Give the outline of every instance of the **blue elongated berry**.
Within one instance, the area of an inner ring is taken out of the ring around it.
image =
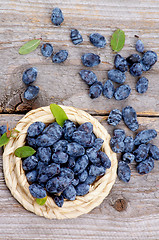
[[[151,51],[146,51],[148,52],[145,52],[142,58],[143,69],[144,71],[148,71],[157,61],[157,54],[155,52]]]
[[[53,52],[53,46],[49,43],[44,43],[41,48],[41,52],[43,56],[47,57],[51,57],[51,56]]]
[[[89,67],[91,67],[99,65],[101,61],[99,56],[93,53],[87,53],[83,55],[82,55],[81,59],[84,66]]]
[[[62,12],[61,9],[56,7],[56,8],[53,9],[51,16],[51,20],[53,24],[57,26],[62,25],[60,24],[64,21],[64,17]]]
[[[29,186],[29,190],[32,196],[36,198],[42,198],[46,197],[47,194],[46,193],[45,189],[39,185],[35,183],[34,183]]]
[[[145,93],[148,89],[148,79],[144,77],[142,77],[137,81],[136,86],[136,90],[137,92],[142,94]]]
[[[106,40],[105,37],[98,33],[93,33],[91,34],[90,34],[89,38],[91,43],[96,47],[99,48],[104,48],[106,44]]]
[[[130,70],[129,71],[132,76],[141,76],[143,69],[143,67],[141,63],[134,63],[130,68]]]
[[[120,161],[118,164],[118,175],[119,179],[125,182],[129,182],[130,180],[131,175],[131,171],[130,168],[126,162]]]
[[[86,150],[86,154],[91,162],[95,165],[101,164],[100,163],[101,161],[99,157],[98,158],[98,153],[96,148],[92,147],[94,148],[89,148]]]
[[[104,140],[100,138],[96,138],[94,142],[93,147],[94,148],[97,150],[95,151],[99,151],[101,148],[103,144]]]
[[[124,154],[122,158],[122,160],[128,164],[133,162],[135,158],[135,156],[131,153],[128,152],[124,153]]]
[[[135,156],[135,161],[137,162],[141,162],[146,159],[149,151],[149,146],[148,148],[146,144],[142,144],[138,146],[138,147],[133,153]]]
[[[32,67],[28,69],[23,72],[23,74],[22,81],[27,85],[31,84],[32,83],[36,80],[37,76],[37,69],[33,67]]]
[[[103,87],[103,95],[109,99],[111,99],[113,97],[115,90],[114,86],[111,80],[108,79],[105,83]]]
[[[79,131],[83,131],[87,133],[92,133],[93,129],[93,127],[92,123],[88,122],[84,122],[86,123],[81,124],[78,128]]]
[[[110,145],[113,152],[118,153],[124,152],[125,148],[124,142],[119,138],[113,137],[110,139]]]
[[[75,142],[72,142],[68,144],[67,147],[67,154],[71,155],[69,156],[78,157],[84,155],[85,151],[84,147],[81,145]]]
[[[139,127],[138,121],[137,120],[137,116],[136,112],[134,108],[130,106],[128,106],[122,109],[122,115],[124,122],[128,128],[132,131],[136,131]]]
[[[128,69],[128,65],[126,59],[121,56],[120,54],[116,54],[114,61],[115,68],[121,71],[122,72],[126,72]]]
[[[73,43],[75,45],[79,44],[83,42],[83,40],[82,36],[77,29],[71,29],[71,33],[70,36]]]
[[[76,195],[78,196],[82,196],[88,193],[89,191],[90,186],[88,184],[82,183],[78,185],[77,184],[76,191]]]
[[[145,52],[144,51],[144,46],[143,42],[139,39],[136,43],[135,48],[136,46],[136,51],[140,52],[141,53]]]
[[[88,177],[88,173],[87,170],[85,170],[80,174],[78,176],[80,182],[85,182]]]
[[[89,175],[92,175],[98,177],[96,176],[101,176],[105,174],[106,170],[105,167],[101,166],[90,165],[89,171]]]
[[[152,172],[152,170],[154,167],[154,162],[153,158],[149,157],[147,159],[139,163],[136,168],[139,174],[143,175],[144,174],[148,174],[151,170]]]
[[[132,137],[131,136],[127,136],[124,140],[124,142],[125,150],[123,150],[127,153],[128,152],[132,152],[134,148],[134,141]]]
[[[55,203],[58,207],[62,207],[64,203],[64,199],[62,194],[59,196],[54,196],[53,199]]]
[[[55,152],[59,151],[66,152],[67,148],[68,141],[66,140],[60,140],[54,144],[52,149],[54,153]]]
[[[89,95],[92,99],[97,98],[101,95],[103,90],[103,86],[101,82],[97,81],[99,82],[95,82],[90,88],[89,91]]]
[[[63,192],[63,196],[64,198],[72,201],[75,200],[76,196],[76,191],[73,185],[72,184],[68,186]]]
[[[91,185],[96,179],[96,176],[90,175],[89,175],[84,183],[87,185]]]
[[[114,136],[117,138],[122,140],[123,141],[125,139],[126,135],[124,130],[122,129],[114,129]]]
[[[94,134],[90,133],[87,133],[83,131],[75,131],[72,136],[72,140],[75,142],[79,143],[81,145],[86,148],[87,147],[92,147],[94,143],[95,139]]]
[[[131,91],[131,89],[129,85],[121,85],[121,86],[117,88],[114,94],[115,99],[119,101],[120,100],[125,100],[130,95]]]
[[[120,83],[120,84],[124,83],[126,78],[125,73],[120,71],[121,70],[113,69],[109,71],[108,72],[108,79],[114,81],[112,82]]]
[[[75,123],[69,120],[66,120],[64,123],[63,128],[64,138],[67,140],[71,140],[72,136],[74,131],[76,131],[76,125],[74,124]]]
[[[31,100],[35,98],[35,96],[36,98],[39,92],[39,87],[37,86],[27,86],[29,87],[25,90],[24,94],[24,98],[27,100]]]
[[[66,163],[68,160],[68,154],[60,151],[53,153],[52,157],[52,161],[55,163],[60,164]]]
[[[34,156],[31,156],[29,157],[24,160],[23,161],[22,166],[25,171],[29,171],[35,169],[35,167],[36,167],[38,163],[38,159]]]
[[[147,129],[149,130],[144,130],[138,133],[135,138],[134,140],[134,144],[136,145],[140,145],[140,144],[149,142],[150,141],[157,136],[157,134],[156,130],[152,129]]]
[[[113,109],[109,114],[107,121],[108,123],[109,124],[113,126],[116,126],[121,121],[122,117],[122,112],[121,114],[120,110],[116,109]]]
[[[111,162],[109,158],[105,152],[99,151],[98,153],[98,157],[99,157],[101,161],[101,165],[106,169],[109,169],[111,166]]]
[[[67,59],[68,55],[68,51],[66,50],[60,50],[60,51],[53,55],[52,61],[55,63],[61,63],[65,61]]]
[[[73,170],[76,175],[80,174],[85,170],[89,163],[89,160],[87,155],[84,155],[80,157],[76,160],[75,167],[74,166]]]
[[[33,183],[36,182],[37,178],[37,174],[38,174],[36,170],[33,170],[29,172],[26,174],[26,177],[29,183]]]
[[[150,150],[150,157],[151,155],[153,159],[158,160],[159,160],[159,148],[155,145],[151,145],[150,148],[149,152]]]
[[[41,134],[45,127],[45,124],[42,122],[35,122],[33,123],[32,123],[29,127],[27,131],[27,135],[30,137],[35,137]]]
[[[95,73],[89,70],[81,70],[79,73],[83,81],[85,81],[86,84],[90,86],[94,84],[94,83],[98,81]]]

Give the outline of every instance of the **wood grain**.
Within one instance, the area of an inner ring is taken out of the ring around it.
[[[135,164],[131,165],[132,174],[130,182],[127,184],[117,180],[111,192],[101,205],[89,213],[76,219],[60,220],[48,220],[37,216],[25,210],[11,195],[5,184],[2,169],[2,155],[0,158],[0,211],[0,239],[12,239],[16,240],[29,239],[48,239],[78,239],[82,240],[89,239],[122,239],[126,240],[139,239],[159,239],[159,190],[159,162],[155,160],[155,167],[150,174],[142,176],[137,173],[135,169]],[[141,129],[155,128],[159,134],[159,123],[158,118],[138,117],[139,124]],[[14,127],[16,125],[17,121],[21,119],[23,115],[18,115],[0,114],[0,124],[9,123],[10,127]],[[114,128],[108,125],[105,120],[107,117],[96,116],[96,118],[104,125],[111,135]],[[122,200],[127,206],[126,210],[118,211],[120,208],[119,204],[117,208],[118,200]],[[126,130],[127,135],[132,135],[132,132],[127,130],[122,121],[119,126],[120,127]],[[158,144],[159,140],[159,136],[152,143]]]
[[[101,59],[101,64],[93,69],[97,76],[99,81],[103,83],[107,80],[107,71],[113,68],[114,55],[110,47],[110,38],[114,30],[121,28],[125,31],[126,37],[125,45],[121,53],[125,57],[135,52],[134,46],[136,41],[135,34],[139,36],[143,41],[145,45],[145,50],[155,50],[158,54],[159,46],[158,38],[159,32],[158,26],[159,22],[158,14],[159,10],[159,1],[142,0],[138,1],[132,0],[131,3],[124,0],[105,1],[101,0],[80,0],[65,0],[61,2],[60,0],[54,1],[31,0],[27,1],[23,0],[19,1],[15,0],[4,1],[0,0],[0,19],[1,23],[0,30],[0,52],[1,56],[0,61],[1,77],[0,100],[2,112],[25,112],[32,108],[47,105],[54,102],[81,108],[86,110],[91,113],[103,114],[107,113],[114,108],[121,108],[126,105],[131,104],[137,111],[141,115],[153,115],[158,116],[159,97],[158,94],[159,89],[158,80],[158,76],[159,72],[158,63],[148,73],[143,73],[149,80],[149,88],[147,93],[142,95],[136,92],[135,87],[137,79],[126,73],[127,78],[126,83],[130,85],[132,89],[132,93],[128,99],[124,101],[109,100],[102,96],[93,100],[89,98],[87,85],[80,79],[79,71],[85,68],[82,64],[80,59],[82,55],[87,52],[93,52],[100,55]],[[55,53],[61,49],[66,49],[69,53],[68,60],[61,64],[53,64],[50,57],[47,59],[40,54],[40,47],[32,53],[23,56],[18,54],[19,47],[29,40],[34,38],[42,38],[44,42],[49,42],[53,44]],[[23,71],[32,66],[38,67],[38,75],[36,83],[40,88],[40,92],[38,98],[32,102],[28,102],[23,99],[23,94],[26,87],[22,82],[22,75]],[[105,49],[98,49],[90,44],[88,36],[93,32],[98,32],[104,35],[108,41]],[[57,27],[52,24],[50,20],[51,11],[54,6],[61,7],[64,14],[65,20],[61,27]],[[84,42],[78,46],[74,46],[70,39],[70,28],[77,28],[83,36]]]

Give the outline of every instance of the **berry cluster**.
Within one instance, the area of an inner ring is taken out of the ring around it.
[[[27,179],[30,184],[29,189],[33,197],[38,198],[44,198],[47,194],[53,198],[58,207],[62,207],[64,199],[71,200],[75,200],[76,196],[82,196],[88,193],[90,186],[96,179],[96,177],[104,175],[106,171],[106,169],[111,167],[111,162],[106,154],[101,149],[103,142],[102,138],[96,138],[93,132],[93,126],[91,123],[87,122],[77,127],[71,120],[65,120],[63,127],[62,127],[55,122],[45,127],[45,124],[41,122],[35,122],[28,127],[27,134],[27,144],[36,149],[36,154],[23,160],[22,166],[26,174]]]

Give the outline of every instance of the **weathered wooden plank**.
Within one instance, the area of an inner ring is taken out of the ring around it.
[[[139,239],[143,240],[148,239],[159,239],[159,187],[159,162],[155,160],[155,167],[151,173],[142,177],[135,171],[135,165],[131,165],[132,175],[130,182],[127,184],[117,180],[109,195],[100,206],[96,208],[88,214],[82,216],[76,219],[60,220],[49,220],[36,216],[33,214],[26,211],[11,195],[4,182],[2,170],[2,157],[0,157],[0,212],[1,216],[0,221],[0,239],[12,239],[16,240],[29,239],[56,239],[78,239],[82,240],[89,239],[99,239],[103,240],[108,239],[117,239],[126,240]],[[138,117],[141,129],[155,128],[159,134],[159,122],[158,118]],[[0,125],[8,122],[11,127],[15,126],[17,122],[23,115],[17,115],[0,114]],[[96,117],[107,129],[111,135],[114,128],[106,123],[106,117],[96,116]],[[132,135],[132,131],[127,130],[122,121],[118,126],[125,129],[128,135]],[[159,136],[153,142],[159,146]]]
[[[127,100],[119,102],[113,99],[109,100],[102,96],[97,99],[91,100],[88,95],[88,88],[84,82],[79,77],[78,73],[83,67],[80,59],[82,54],[86,52],[93,52],[100,55],[102,63],[98,66],[93,68],[99,80],[103,83],[107,80],[107,71],[113,67],[113,61],[114,55],[110,47],[110,37],[113,31],[117,28],[122,28],[126,34],[126,43],[121,53],[125,58],[130,53],[135,52],[134,45],[136,40],[134,36],[135,34],[139,35],[145,44],[145,50],[151,49],[158,52],[159,46],[158,36],[159,32],[158,26],[159,22],[158,14],[159,10],[159,0],[149,1],[142,0],[138,1],[132,0],[131,3],[126,1],[116,0],[112,2],[99,0],[87,1],[70,0],[56,1],[56,4],[49,1],[42,2],[42,0],[22,1],[11,0],[4,1],[0,0],[0,19],[1,23],[0,30],[0,55],[1,82],[0,95],[1,111],[9,112],[19,111],[23,112],[29,109],[50,104],[52,101],[85,109],[92,113],[102,114],[106,113],[114,108],[121,108],[126,105],[132,105],[140,115],[159,115],[158,106],[159,106],[158,63],[154,66],[152,70],[143,74],[150,80],[148,93],[142,95],[138,94],[135,90],[136,79],[132,77],[127,73],[127,78],[126,83],[130,85],[132,89],[132,93]],[[24,56],[18,54],[19,47],[25,42],[32,38],[41,38],[45,41],[53,44],[55,52],[61,49],[65,49],[69,51],[69,58],[64,64],[53,64],[51,59],[46,59],[40,54],[40,47],[34,52]],[[23,71],[32,65],[38,68],[38,77],[36,83],[40,88],[40,92],[38,97],[35,101],[31,102],[24,101],[23,94],[25,87],[21,80]],[[88,35],[93,32],[99,32],[105,36],[107,40],[107,46],[103,49],[98,49],[90,44]],[[50,20],[51,11],[54,6],[61,7],[65,16],[65,20],[61,27],[57,27],[53,26]],[[71,28],[75,28],[79,29],[83,36],[84,40],[83,44],[76,46],[73,45],[69,38]]]

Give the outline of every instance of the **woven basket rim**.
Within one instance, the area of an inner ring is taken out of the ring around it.
[[[40,216],[43,216],[50,219],[56,218],[58,219],[71,218],[75,218],[85,213],[87,213],[100,204],[109,193],[114,183],[115,183],[117,166],[117,158],[115,153],[111,149],[109,145],[110,136],[104,126],[99,123],[99,121],[86,112],[77,108],[60,105],[65,111],[69,119],[79,124],[86,122],[91,122],[93,125],[93,131],[97,137],[101,137],[104,141],[102,149],[107,154],[111,161],[111,168],[106,170],[106,174],[97,180],[91,185],[88,193],[84,196],[79,196],[73,201],[65,200],[64,204],[62,208],[60,208],[56,205],[51,197],[48,197],[46,203],[42,206],[38,205],[35,200],[31,195],[29,191],[29,183],[28,183],[23,169],[22,168],[22,162],[20,158],[14,156],[14,152],[17,148],[23,146],[25,143],[26,133],[28,128],[33,122],[37,121],[41,121],[47,124],[51,123],[55,121],[55,119],[52,114],[49,106],[43,107],[30,111],[17,123],[16,128],[19,132],[16,137],[16,139],[12,138],[6,146],[5,145],[3,156],[3,168],[5,180],[6,184],[10,190],[14,198],[23,205],[23,207],[32,212]]]

